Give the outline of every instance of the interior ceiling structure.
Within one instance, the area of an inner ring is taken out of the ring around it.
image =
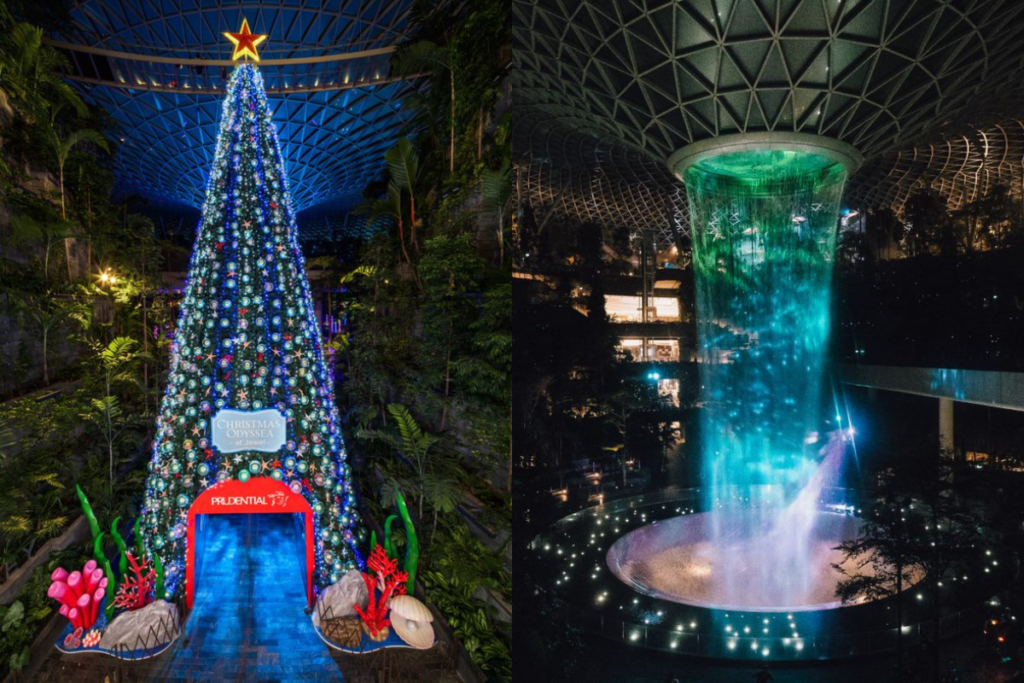
[[[253,32],[269,34],[259,49],[268,100],[278,131],[294,204],[304,232],[349,222],[324,218],[326,209],[343,216],[361,199],[361,192],[384,168],[384,152],[403,134],[410,118],[400,103],[421,81],[389,78],[390,52],[406,38],[411,0],[335,0],[303,4],[281,0],[234,3],[204,0],[187,3],[165,0],[79,0],[71,6],[72,25],[52,42],[73,61],[72,80],[87,100],[106,109],[117,123],[116,193],[122,196],[140,195],[155,205],[196,210],[202,205],[215,146],[222,100],[231,68],[232,45],[222,34],[237,31],[244,16]],[[316,213],[316,221],[303,220],[308,212]]]
[[[888,206],[900,214],[907,200],[914,192],[926,187],[934,188],[945,198],[951,210],[959,210],[967,204],[985,196],[995,185],[1004,185],[1017,197],[1024,197],[1024,120],[1011,119],[984,129],[969,130],[960,135],[888,152],[854,177],[847,190],[848,201],[852,206],[865,207]]]
[[[602,204],[609,208],[602,222],[623,219],[630,225],[658,230],[665,238],[685,226],[683,192],[665,165],[670,155],[688,144],[727,134],[774,131],[817,134],[854,145],[867,159],[851,183],[849,197],[862,201],[902,201],[909,186],[928,182],[970,196],[967,168],[984,148],[991,131],[1006,130],[1008,155],[1000,173],[1020,175],[1021,159],[1009,160],[1024,133],[1010,122],[1020,107],[1016,84],[1024,59],[1024,3],[1011,0],[698,0],[637,3],[627,0],[513,0],[516,70],[517,163],[531,202],[591,220],[593,216],[574,207]],[[570,159],[561,151],[566,148],[581,150]]]

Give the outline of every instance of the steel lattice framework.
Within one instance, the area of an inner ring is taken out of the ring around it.
[[[639,228],[655,231],[660,245],[667,246],[675,242],[687,227],[688,206],[683,185],[674,179],[665,167],[639,152],[620,145],[604,144],[599,137],[579,134],[548,122],[540,116],[531,121],[517,120],[517,136],[513,147],[520,149],[530,144],[528,139],[545,141],[547,156],[523,155],[517,165],[519,197],[541,212],[542,230],[547,218],[554,214],[573,217],[580,222],[591,222],[609,229],[618,227]]]
[[[900,214],[908,198],[917,190],[927,187],[934,188],[945,198],[951,210],[957,210],[987,194],[996,185],[1005,185],[1020,199],[1024,190],[1024,120],[1010,120],[983,130],[972,130],[958,136],[888,153],[856,175],[847,190],[848,201],[852,206],[865,207],[888,206]]]
[[[673,153],[691,143],[727,134],[769,131],[808,133],[835,139],[855,146],[869,161],[851,186],[851,198],[899,201],[902,190],[890,188],[900,165],[944,164],[928,172],[958,202],[953,169],[958,151],[942,162],[940,148],[965,134],[969,140],[978,128],[994,131],[1018,110],[1014,81],[1024,62],[1024,3],[1001,0],[698,0],[637,3],[624,0],[513,1],[516,78],[517,151],[521,172],[537,190],[536,202],[575,191],[590,194],[583,202],[608,205],[609,221],[659,228],[680,212],[656,197],[679,193],[675,184],[663,175],[641,181],[652,164],[662,166]],[[585,138],[599,140],[604,157],[618,156],[613,165],[590,153],[562,159],[553,147],[581,147]],[[622,182],[654,183],[642,191],[623,192]],[[580,199],[561,199],[566,210],[579,212]],[[961,156],[974,158],[979,143],[967,143]],[[568,131],[569,141],[556,140],[555,131]],[[873,182],[879,185],[870,192],[860,189]]]
[[[302,5],[286,0],[264,0],[234,5],[218,2],[179,3],[168,0],[79,0],[70,10],[74,24],[53,44],[70,56],[74,67],[73,81],[88,100],[108,110],[117,123],[116,190],[120,195],[140,194],[163,206],[195,208],[203,204],[224,89],[231,67],[231,45],[221,33],[236,30],[246,16],[254,32],[270,34],[260,50],[261,64],[297,211],[328,207],[342,216],[357,203],[366,184],[382,172],[384,152],[398,139],[410,118],[400,103],[422,81],[389,79],[389,58],[395,46],[405,40],[411,0],[338,0]],[[329,225],[346,225],[348,220],[325,220],[321,210],[314,221],[305,221],[301,212],[299,224],[319,234]]]

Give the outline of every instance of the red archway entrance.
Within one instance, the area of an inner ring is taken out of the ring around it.
[[[292,513],[303,513],[305,521],[306,574],[307,600],[309,605],[313,605],[313,592],[312,579],[315,563],[314,549],[313,510],[303,496],[292,491],[283,483],[268,477],[255,477],[244,483],[232,479],[217,483],[204,491],[191,506],[188,513],[187,530],[186,604],[190,610],[193,606],[195,587],[195,515],[200,514]]]

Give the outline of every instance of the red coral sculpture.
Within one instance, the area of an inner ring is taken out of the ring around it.
[[[407,572],[399,572],[397,568],[398,560],[389,558],[382,545],[376,545],[367,561],[367,567],[377,575],[377,589],[383,593],[388,584],[388,579],[393,579],[396,584],[392,590],[394,594],[402,594],[406,593]]]
[[[361,575],[368,589],[369,598],[366,610],[362,609],[358,603],[354,605],[354,609],[370,631],[371,636],[377,636],[391,624],[386,615],[388,611],[387,600],[389,596],[382,593],[377,600],[376,581],[370,574],[362,573]]]
[[[103,570],[97,566],[96,560],[91,560],[84,565],[83,570],[69,573],[64,568],[57,568],[51,575],[51,583],[47,595],[61,603],[59,613],[68,618],[75,627],[75,631],[85,631],[92,627],[97,620],[108,582]]]
[[[144,607],[151,601],[150,597],[156,578],[156,574],[144,557],[141,563],[128,551],[126,556],[134,576],[124,577],[119,586],[115,600],[114,606],[132,611]]]
[[[397,560],[390,560],[382,546],[377,545],[374,549],[366,564],[376,575],[376,579],[372,574],[362,573],[361,575],[368,590],[369,598],[366,610],[355,604],[354,608],[369,630],[372,637],[377,636],[391,624],[387,617],[389,600],[393,594],[403,594],[408,576],[406,572],[397,571]]]

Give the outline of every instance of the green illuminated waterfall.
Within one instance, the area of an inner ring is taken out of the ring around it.
[[[808,542],[824,468],[833,441],[818,436],[823,366],[830,325],[830,290],[839,206],[847,173],[846,166],[823,154],[775,149],[748,149],[697,160],[684,171],[690,205],[697,296],[696,303],[702,400],[703,479],[709,509],[728,510],[729,529],[715,529],[723,550],[727,552],[730,535],[771,539],[763,559],[773,575],[763,578],[785,589],[802,590],[801,568],[807,565]],[[728,584],[727,572],[717,578]]]

